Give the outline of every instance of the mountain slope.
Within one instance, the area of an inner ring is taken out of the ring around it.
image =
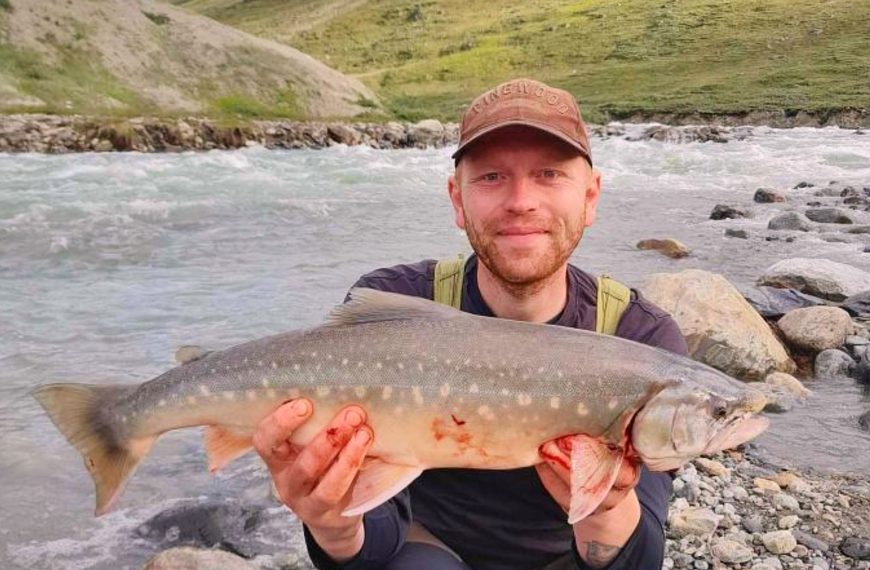
[[[285,42],[367,82],[398,117],[455,119],[459,109],[477,92],[511,76],[533,76],[570,90],[579,97],[589,117],[599,120],[631,113],[680,112],[735,113],[758,110],[806,110],[820,114],[850,107],[870,108],[870,92],[865,85],[870,74],[869,2],[865,0],[635,0],[619,2],[608,0],[505,0],[498,3],[480,0],[383,0],[360,2],[322,0],[320,11],[332,17],[311,17],[313,0],[171,0],[179,4],[255,34]]]
[[[299,118],[347,117],[378,110],[377,98],[366,86],[291,47],[250,35],[191,12],[149,0],[66,0],[4,0],[0,6],[0,111],[24,110],[92,114],[203,114],[234,117],[281,116]]]

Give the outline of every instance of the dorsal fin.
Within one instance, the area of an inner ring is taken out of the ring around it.
[[[366,288],[355,288],[350,291],[350,299],[347,303],[335,307],[326,320],[325,325],[330,326],[352,325],[366,323],[415,319],[438,320],[467,317],[467,314],[442,304],[427,299],[394,293],[390,293]]]

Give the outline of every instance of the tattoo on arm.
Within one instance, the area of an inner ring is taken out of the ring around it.
[[[590,566],[594,568],[602,568],[608,565],[618,554],[621,550],[621,547],[608,545],[598,542],[593,541],[582,544],[586,547],[585,557],[583,556],[585,562]]]

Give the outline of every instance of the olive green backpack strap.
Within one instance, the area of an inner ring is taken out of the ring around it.
[[[446,305],[459,309],[461,308],[462,295],[465,260],[461,253],[457,258],[443,259],[436,262],[434,273],[434,301]]]
[[[621,317],[630,302],[631,296],[630,289],[607,275],[602,275],[598,277],[596,332],[611,335],[615,334]]]

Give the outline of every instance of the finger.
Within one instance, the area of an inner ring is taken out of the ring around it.
[[[566,483],[570,483],[570,455],[566,454],[556,441],[548,441],[539,448],[539,454],[544,458],[546,462],[552,469],[555,474],[559,476],[562,481]]]
[[[536,470],[543,485],[553,498],[561,507],[564,511],[568,512],[571,498],[570,487],[561,477],[549,463],[540,463],[535,466]]]
[[[337,414],[326,428],[317,434],[300,452],[289,471],[288,476],[292,482],[292,492],[298,495],[307,494],[317,483],[319,479],[332,463],[335,458],[348,442],[356,429],[365,423],[365,413],[359,406],[349,406]]]
[[[323,506],[333,507],[337,505],[345,498],[355,479],[373,439],[373,433],[368,426],[364,425],[355,431],[347,445],[342,449],[334,463],[326,472],[311,494],[312,499],[318,502]]]
[[[640,465],[631,460],[625,459],[622,464],[619,472],[613,486],[614,490],[627,490],[636,486],[639,481],[641,472]]]
[[[307,399],[301,398],[284,404],[260,422],[253,436],[253,444],[256,451],[269,466],[276,461],[285,461],[289,459],[291,450],[288,440],[294,431],[310,417],[313,407]]]

